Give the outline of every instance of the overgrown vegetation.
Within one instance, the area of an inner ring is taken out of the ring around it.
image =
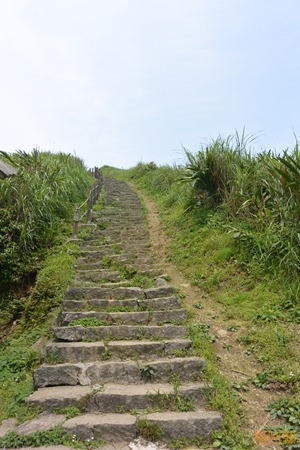
[[[18,168],[18,175],[0,181],[0,327],[1,331],[0,350],[0,423],[4,418],[15,417],[20,423],[32,418],[41,412],[36,408],[28,407],[24,400],[33,391],[32,370],[40,363],[40,351],[44,341],[50,334],[51,323],[67,287],[72,280],[78,248],[77,244],[66,241],[71,231],[71,224],[74,208],[74,202],[84,202],[93,179],[79,158],[60,153],[56,154],[34,150],[31,155],[21,151],[11,155],[1,153],[1,158]],[[13,434],[7,436],[8,441],[1,441],[5,447],[23,445],[28,441]],[[44,442],[54,442],[51,432]],[[37,440],[44,443],[43,436],[37,436]]]
[[[0,181],[0,308],[1,312],[0,327],[21,316],[24,306],[24,299],[28,294],[28,289],[35,280],[37,274],[43,265],[43,262],[51,247],[61,245],[71,230],[71,222],[75,202],[82,202],[86,196],[93,179],[80,159],[71,155],[61,153],[55,154],[34,149],[32,153],[18,152],[11,155],[1,152],[0,157],[18,168],[18,174]],[[42,295],[39,288],[31,294],[31,308],[27,309],[27,316],[34,320],[35,304],[40,302],[43,296],[44,305],[48,304],[50,299],[56,296],[61,283],[58,279],[57,285],[42,288]],[[48,265],[48,270],[54,272],[58,260],[54,256],[52,269],[50,259]],[[62,256],[66,249],[62,247],[61,258],[68,258],[68,255]],[[39,316],[37,320],[43,320],[44,316]],[[39,283],[45,283],[40,278]]]

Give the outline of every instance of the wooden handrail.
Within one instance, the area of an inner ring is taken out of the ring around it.
[[[90,224],[92,220],[92,210],[93,206],[97,201],[100,194],[103,183],[103,175],[101,169],[96,167],[90,170],[92,174],[97,180],[96,182],[90,190],[87,199],[80,206],[77,202],[75,205],[74,215],[73,232],[73,238],[76,239],[78,238],[78,229],[79,223],[86,215],[86,224]],[[81,216],[80,209],[87,204],[87,209]]]

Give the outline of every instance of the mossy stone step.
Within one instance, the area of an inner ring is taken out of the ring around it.
[[[148,359],[154,355],[173,356],[179,351],[187,350],[191,348],[191,341],[188,339],[169,339],[171,340],[159,341],[141,340],[119,341],[111,341],[105,344],[101,341],[91,342],[53,342],[46,344],[45,353],[45,359],[53,364],[64,362],[85,362],[98,361],[107,356],[107,353],[112,356],[117,356],[122,359],[137,357],[144,359]]]

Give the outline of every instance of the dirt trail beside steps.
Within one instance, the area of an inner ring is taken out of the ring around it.
[[[243,332],[243,328],[233,333],[227,330],[229,323],[226,319],[226,308],[209,298],[198,287],[191,285],[190,280],[168,259],[168,245],[170,239],[159,216],[159,212],[155,202],[137,188],[133,183],[129,184],[142,199],[148,211],[148,218],[150,237],[154,252],[159,262],[170,276],[172,285],[176,287],[185,297],[182,302],[195,314],[194,321],[210,324],[210,333],[216,336],[215,349],[220,358],[220,371],[230,383],[246,382],[263,369],[251,355],[245,355],[245,347],[237,340]],[[252,435],[270,423],[270,416],[266,409],[270,402],[280,399],[281,395],[275,392],[259,389],[248,383],[249,391],[239,393],[243,403],[245,430]],[[272,444],[271,446],[264,445],[265,449],[282,448]],[[203,309],[199,310],[192,305],[202,303]]]

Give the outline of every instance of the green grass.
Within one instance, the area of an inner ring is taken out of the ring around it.
[[[75,269],[75,259],[77,248],[76,244],[66,243],[53,248],[38,275],[35,285],[27,298],[23,298],[25,306],[23,315],[20,319],[15,331],[0,341],[0,421],[9,417],[15,417],[20,421],[28,420],[34,417],[39,413],[39,409],[28,407],[25,403],[25,398],[34,391],[32,376],[32,370],[40,364],[39,350],[35,348],[36,343],[50,335],[52,318],[58,313],[58,307],[71,280]]]
[[[39,431],[35,433],[27,435],[20,435],[13,431],[8,432],[4,437],[0,437],[0,448],[7,448],[34,447],[57,445],[65,445],[80,450],[87,450],[93,448],[97,448],[104,444],[104,440],[96,439],[92,436],[89,440],[84,440],[66,431],[60,426],[56,426],[46,431]]]

